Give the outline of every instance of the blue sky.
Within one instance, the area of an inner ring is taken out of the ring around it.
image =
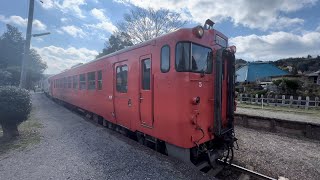
[[[213,1],[201,0],[164,0],[158,1],[144,0],[41,0],[36,0],[34,15],[33,33],[51,32],[50,35],[32,39],[32,47],[36,49],[48,66],[46,73],[56,73],[80,62],[87,62],[93,59],[104,46],[105,41],[116,28],[117,22],[122,21],[123,14],[135,7],[147,8],[151,7],[156,9],[164,8],[181,13],[183,18],[191,22],[184,27],[192,27],[199,24],[203,24],[208,17],[216,23],[214,27],[229,37],[229,43],[237,46],[237,57],[252,61],[257,60],[276,60],[280,58],[303,56],[310,54],[314,56],[320,54],[320,4],[318,0],[236,0],[232,1],[218,0]],[[0,31],[1,35],[6,29],[5,24],[9,23],[17,27],[24,33],[26,29],[28,9],[28,0],[1,1],[0,12]]]

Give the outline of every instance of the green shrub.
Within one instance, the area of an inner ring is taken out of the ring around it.
[[[2,127],[3,131],[3,135],[5,138],[9,138],[14,137],[19,135],[18,128],[17,130],[18,125],[27,119],[30,113],[31,109],[31,97],[28,91],[27,90],[12,86],[0,86],[0,124]]]

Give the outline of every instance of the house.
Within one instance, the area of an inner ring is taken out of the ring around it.
[[[240,83],[245,82],[267,81],[271,81],[271,77],[274,76],[279,76],[288,75],[289,73],[283,70],[268,62],[250,62],[236,70],[236,82]]]
[[[320,70],[317,71],[306,75],[307,76],[309,81],[314,83],[320,85]]]

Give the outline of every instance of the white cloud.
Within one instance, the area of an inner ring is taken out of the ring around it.
[[[84,38],[85,35],[86,37],[86,33],[80,28],[76,26],[72,25],[70,26],[64,26],[60,29],[63,29],[61,30],[72,36],[73,37],[77,37]],[[58,33],[60,33],[59,31]]]
[[[43,8],[47,9],[56,8],[60,10],[65,13],[67,12],[74,13],[79,17],[82,18],[86,17],[83,14],[82,9],[79,7],[85,5],[87,5],[86,4],[85,0],[42,0],[43,2],[44,3],[40,3]]]
[[[97,19],[101,21],[107,21],[108,20],[106,16],[104,14],[104,10],[102,9],[97,9],[95,8],[91,10],[91,14]]]
[[[257,28],[262,30],[275,29],[280,29],[302,24],[304,20],[297,18],[290,18],[285,16],[286,13],[297,11],[307,6],[311,6],[315,4],[317,0],[261,0],[257,1],[247,0],[235,0],[231,1],[219,0],[212,1],[202,0],[177,0],[173,1],[169,0],[155,1],[137,0],[133,1],[129,0],[114,0],[114,2],[125,4],[132,4],[139,7],[146,8],[151,7],[157,9],[164,8],[182,13],[183,17],[190,19],[202,24],[208,18],[212,19],[213,21],[218,22],[225,20],[231,20],[236,25],[242,25],[251,28]]]
[[[43,60],[47,63],[48,67],[48,68],[45,73],[52,74],[58,73],[62,71],[63,70],[67,69],[76,64],[81,63],[85,63],[90,61],[94,59],[98,52],[94,50],[90,50],[86,48],[80,48],[70,47],[66,49],[60,47],[54,46],[48,46],[46,47],[33,47],[41,56]]]
[[[68,21],[68,18],[61,18],[60,21],[64,23]]]
[[[4,22],[4,23],[16,25],[22,27],[27,27],[27,18],[25,18],[25,19],[19,16],[15,16],[14,14],[14,16],[6,17],[2,15],[0,15],[0,21]],[[33,29],[41,31],[46,30],[47,26],[40,21],[36,19],[34,19],[33,22]]]
[[[85,26],[92,28],[93,28],[106,31],[111,33],[112,32],[118,29],[114,26],[108,17],[104,14],[106,12],[102,9],[97,9],[95,8],[91,10],[91,15],[99,21],[99,23],[93,24],[86,24]]]
[[[242,58],[248,60],[276,60],[281,58],[294,57],[300,57],[310,55],[320,55],[320,45],[319,41],[320,37],[320,32],[307,32],[301,35],[285,32],[279,31],[281,32],[274,32],[268,35],[259,36],[254,34],[247,36],[240,36],[230,39],[230,44],[236,45],[237,49],[236,58]]]

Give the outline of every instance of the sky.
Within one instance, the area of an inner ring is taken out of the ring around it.
[[[180,13],[183,19],[190,22],[184,26],[188,28],[203,24],[209,18],[215,22],[214,28],[225,34],[229,39],[229,45],[235,45],[237,49],[236,58],[241,58],[250,61],[271,61],[283,58],[294,57],[305,57],[309,54],[313,56],[320,55],[320,2],[316,0],[234,0],[230,1],[220,0],[40,0],[35,0],[33,29],[33,33],[50,32],[50,35],[32,38],[31,47],[37,50],[49,67],[44,73],[52,74],[60,72],[78,63],[84,63],[94,59],[97,54],[102,51],[105,42],[112,33],[117,30],[116,23],[123,21],[123,15],[135,7],[160,9],[165,8]],[[15,25],[25,35],[27,23],[28,7],[29,0],[2,0],[0,8],[0,34],[6,31],[6,24]]]

